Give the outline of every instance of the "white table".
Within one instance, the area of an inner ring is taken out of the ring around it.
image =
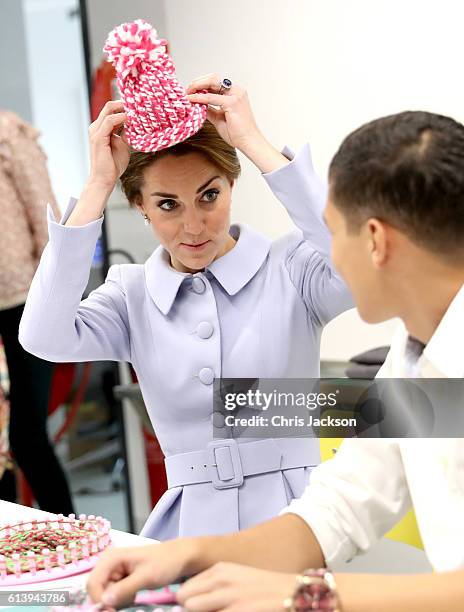
[[[11,524],[21,520],[41,519],[49,517],[53,518],[55,515],[32,508],[23,506],[0,500],[0,526],[7,524]],[[0,587],[0,590],[43,590],[58,589],[69,590],[84,585],[87,579],[88,573],[83,573],[71,577],[40,583],[24,585],[20,587]],[[128,533],[116,530],[111,530],[111,538],[114,547],[135,546],[140,546],[154,544],[154,540],[138,536]]]

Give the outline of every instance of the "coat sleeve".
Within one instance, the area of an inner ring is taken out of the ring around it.
[[[343,441],[335,457],[317,466],[311,474],[310,483],[299,500],[295,500],[280,514],[291,513],[299,515],[312,529],[321,547],[328,566],[348,561],[358,554],[366,551],[398,522],[412,505],[398,443],[391,439],[348,439]]]
[[[316,323],[324,325],[337,315],[355,306],[348,288],[333,267],[330,259],[331,239],[330,234],[322,218],[323,211],[327,197],[328,188],[326,182],[322,181],[314,169],[309,145],[305,145],[295,156],[287,147],[282,153],[292,161],[285,166],[263,176],[274,194],[284,206],[296,226],[301,232],[301,239],[288,254],[286,264],[290,277]]]
[[[56,222],[49,206],[48,212],[49,242],[44,251],[29,292],[19,328],[19,340],[25,350],[41,358],[55,362],[67,362],[105,360],[130,361],[130,342],[125,295],[121,283],[119,266],[111,266],[105,282],[85,299],[81,299],[89,278],[91,263],[102,223],[101,219],[80,227],[65,227],[65,223],[75,202],[71,202],[61,222]]]

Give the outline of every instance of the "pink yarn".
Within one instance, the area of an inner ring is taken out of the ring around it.
[[[104,51],[116,69],[118,86],[127,116],[125,132],[128,143],[137,151],[152,152],[172,146],[190,137],[202,127],[206,118],[207,105],[193,104],[187,99],[185,90],[177,80],[173,61],[166,51],[166,40],[157,38],[157,31],[144,20],[139,19],[133,22],[122,24],[111,31],[104,46]]]

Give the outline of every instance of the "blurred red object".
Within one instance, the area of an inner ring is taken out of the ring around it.
[[[76,371],[76,363],[61,363],[55,365],[52,381],[48,409],[48,416],[52,415],[62,404],[71,404],[64,422],[54,437],[54,443],[58,442],[71,425],[78,411],[86,390],[90,376],[91,367],[91,363],[84,363],[78,385],[73,396],[73,387]],[[31,490],[20,469],[17,470],[19,499],[21,504],[29,507],[33,506],[34,498]]]
[[[114,68],[110,63],[103,59],[99,66],[94,73],[91,96],[90,107],[91,121],[95,121],[106,102],[119,97],[116,86],[116,73]]]

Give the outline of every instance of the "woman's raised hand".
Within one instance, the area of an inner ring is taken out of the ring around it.
[[[121,130],[127,117],[123,110],[123,105],[121,101],[111,101],[106,103],[96,120],[91,125],[89,129],[90,145],[90,174],[80,198],[65,224],[67,226],[82,226],[98,219],[102,216],[109,197],[118,179],[128,166],[130,155],[130,149],[123,137],[115,133]]]
[[[116,133],[122,128],[127,118],[123,110],[123,101],[110,101],[105,104],[98,117],[90,126],[89,131],[91,160],[89,182],[106,188],[110,191],[114,188],[117,180],[125,170],[129,162],[130,152],[129,147],[123,138]]]
[[[190,101],[209,105],[207,117],[215,126],[222,138],[232,146],[241,149],[255,140],[264,139],[255,121],[246,90],[238,86],[234,85],[223,94],[219,94],[221,79],[218,74],[212,73],[198,78],[191,82],[187,89],[187,94]]]
[[[187,97],[193,103],[208,104],[207,119],[213,123],[221,137],[232,146],[240,150],[245,155],[263,172],[270,172],[288,163],[288,160],[267,141],[257,126],[246,90],[236,85],[226,90],[223,94],[219,94],[221,81],[220,75],[212,73],[193,80],[187,88]]]

